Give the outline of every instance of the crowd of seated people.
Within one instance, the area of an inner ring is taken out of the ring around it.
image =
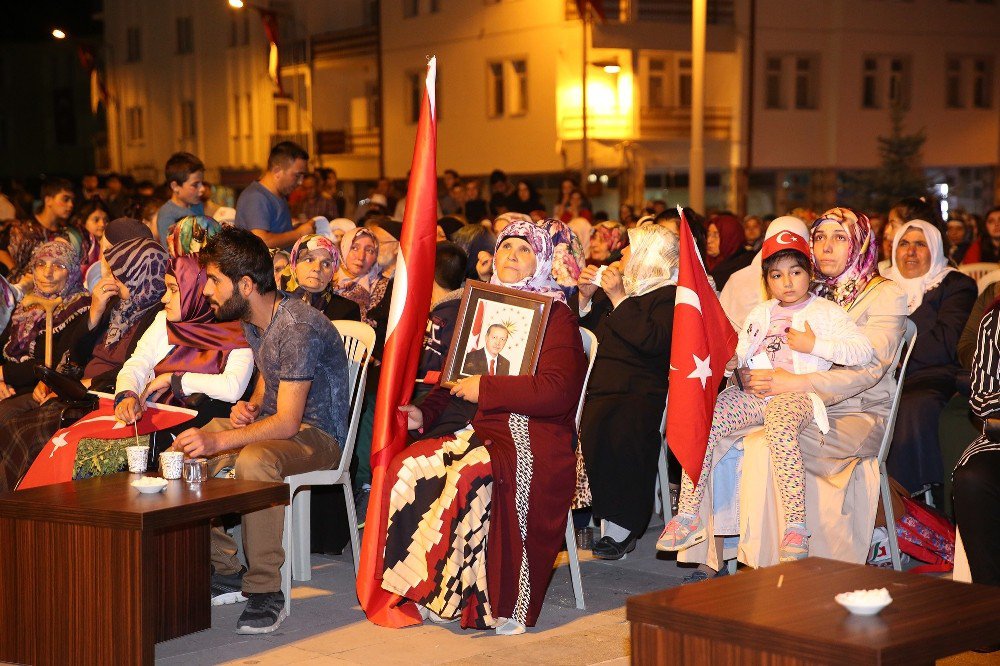
[[[54,432],[87,415],[94,405],[61,396],[36,375],[43,364],[89,389],[114,395],[115,417],[128,424],[140,419],[150,402],[190,407],[198,416],[155,440],[242,478],[270,480],[339,463],[351,399],[342,340],[332,321],[362,321],[376,332],[352,470],[359,524],[364,525],[372,477],[370,457],[375,401],[394,285],[394,272],[406,197],[384,179],[350,212],[334,174],[311,175],[305,150],[286,142],[272,148],[264,174],[237,198],[208,196],[201,159],[185,152],[170,156],[158,196],[132,196],[116,175],[103,194],[89,181],[82,199],[69,181],[46,181],[35,213],[0,226],[0,491],[13,490]],[[416,604],[422,618],[516,635],[536,623],[570,508],[582,497],[599,532],[592,549],[596,558],[618,560],[637,547],[651,520],[667,394],[681,214],[659,201],[642,208],[623,204],[616,221],[594,207],[572,177],[562,181],[551,218],[536,184],[493,172],[485,198],[480,183],[449,170],[442,191],[432,298],[413,404],[403,405],[413,442],[391,462],[382,587]],[[886,224],[846,207],[779,217],[683,211],[724,309],[741,337],[730,386],[719,395],[701,479],[695,484],[672,468],[671,478],[681,489],[680,509],[656,543],[693,566],[690,582],[717,575],[734,556],[753,567],[815,555],[864,564],[871,542],[878,496],[876,458],[894,394],[902,392],[888,460],[889,473],[909,492],[942,506],[941,492],[952,472],[942,456],[937,428],[946,404],[971,394],[971,410],[982,420],[997,415],[997,285],[978,298],[976,283],[957,269],[961,263],[998,260],[1000,208],[979,218],[959,211],[945,224],[932,201],[912,197],[887,210]],[[446,390],[437,379],[456,332],[463,286],[472,279],[546,296],[554,302],[534,375],[472,374]],[[273,632],[287,614],[280,585],[282,508],[244,515],[247,563],[239,562],[231,536],[219,527],[212,535],[213,604],[247,602],[236,628],[243,633]],[[984,434],[967,445],[954,473],[954,509],[976,581],[999,585],[1000,445]],[[892,366],[908,319],[918,337],[901,387]],[[588,385],[579,327],[594,331],[599,343]],[[749,370],[745,361],[762,353],[773,368]],[[578,433],[575,412],[583,391],[586,397]],[[972,366],[971,390],[961,388],[963,371]],[[413,493],[418,482],[436,493]]]

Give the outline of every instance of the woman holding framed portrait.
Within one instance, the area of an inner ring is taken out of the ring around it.
[[[564,534],[566,518],[575,487],[575,412],[587,368],[576,318],[551,275],[553,244],[545,226],[518,220],[502,230],[496,246],[492,286],[474,282],[467,289],[448,361],[443,372],[444,383],[431,391],[419,406],[401,406],[416,441],[393,460],[387,471],[390,493],[382,587],[419,604],[423,617],[445,622],[461,619],[463,628],[495,628],[499,635],[519,634],[535,624]],[[521,344],[508,374],[464,374],[462,357],[468,357],[480,337],[486,347],[488,325],[498,319],[511,335],[504,345]],[[520,310],[538,313],[520,321]]]

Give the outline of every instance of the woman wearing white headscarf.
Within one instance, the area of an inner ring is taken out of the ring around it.
[[[597,320],[595,330],[600,343],[589,384],[581,426],[582,449],[593,496],[592,508],[595,520],[601,521],[602,535],[592,548],[595,556],[604,559],[619,559],[634,548],[636,539],[644,533],[652,511],[663,416],[667,392],[678,257],[678,235],[662,227],[651,225],[629,230],[630,243],[618,264],[607,267],[600,278],[600,287],[608,297],[604,308],[597,302],[584,319]],[[595,278],[598,269],[592,265],[579,276],[580,303],[586,307],[598,288]]]
[[[912,493],[943,483],[944,476],[938,432],[940,415],[945,405],[955,392],[955,379],[961,367],[957,355],[957,344],[978,294],[975,280],[948,266],[940,230],[924,220],[912,220],[900,226],[893,239],[893,264],[886,273],[906,293],[909,318],[917,325],[917,339],[908,366],[887,464],[890,474]]]

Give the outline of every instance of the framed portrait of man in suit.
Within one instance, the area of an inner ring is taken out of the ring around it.
[[[487,375],[498,376],[534,374],[552,302],[550,297],[472,280],[466,282],[455,332],[442,372],[442,386],[449,387],[462,378],[475,375]]]

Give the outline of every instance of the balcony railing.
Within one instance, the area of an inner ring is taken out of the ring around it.
[[[270,135],[270,147],[273,147],[279,143],[285,141],[291,141],[308,150],[308,145],[309,137],[308,133],[302,132],[293,133],[287,132],[282,133],[274,133]]]
[[[608,22],[619,23],[650,22],[681,23],[691,23],[691,0],[598,0]],[[734,19],[734,0],[707,0],[707,21],[708,25],[723,24],[732,24]],[[566,0],[566,19],[571,20],[579,18],[576,0]]]
[[[317,154],[332,155],[377,156],[379,151],[379,128],[366,128],[368,129],[321,130],[316,132],[316,150]]]
[[[640,110],[640,138],[665,140],[689,138],[691,129],[691,107],[667,107],[651,108],[645,107]],[[706,138],[718,140],[727,140],[731,139],[732,111],[731,107],[715,106],[706,106],[704,114],[704,130]]]

